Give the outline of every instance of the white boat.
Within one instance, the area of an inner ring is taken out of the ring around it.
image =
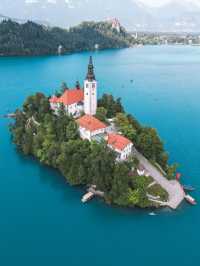
[[[190,204],[194,205],[198,204],[197,203],[193,197],[192,197],[188,194],[186,195],[185,196],[186,202],[187,200]]]
[[[151,216],[155,216],[157,214],[153,212],[152,212],[148,214]]]
[[[94,197],[94,193],[90,192],[89,192],[83,196],[81,200],[84,204],[85,203]]]

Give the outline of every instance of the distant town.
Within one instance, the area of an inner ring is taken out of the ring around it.
[[[158,45],[189,45],[200,46],[200,33],[183,33],[173,32],[175,33],[159,32],[156,33],[152,32],[130,32],[133,37],[134,37],[138,44],[142,44],[143,45],[147,44]]]

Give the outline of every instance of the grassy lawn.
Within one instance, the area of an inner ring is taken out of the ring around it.
[[[168,193],[158,184],[156,184],[151,187],[147,189],[147,192],[151,195],[156,196],[160,196],[160,200],[163,201],[167,201],[168,199]]]

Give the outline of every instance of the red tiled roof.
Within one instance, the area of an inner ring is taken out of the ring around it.
[[[84,100],[84,94],[83,90],[79,89],[74,89],[70,90],[66,90],[62,96],[60,97],[53,96],[49,101],[52,103],[63,103],[65,105],[70,105],[76,103],[77,103]]]
[[[84,116],[78,119],[77,122],[79,125],[80,126],[90,131],[91,132],[101,129],[105,129],[107,127],[106,124],[105,124],[99,120],[94,117],[90,115],[84,115]]]
[[[58,97],[56,97],[55,95],[51,97],[49,101],[52,103],[57,103],[58,99]]]
[[[131,141],[125,137],[124,136],[112,133],[108,134],[108,144],[112,146],[114,148],[120,150],[124,150],[124,149],[127,145],[131,143]]]

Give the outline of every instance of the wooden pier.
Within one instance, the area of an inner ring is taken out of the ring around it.
[[[84,203],[88,202],[90,200],[96,196],[101,197],[103,198],[104,196],[104,192],[97,190],[96,191],[96,187],[95,185],[91,185],[88,189],[87,191],[89,191],[82,197],[81,201]]]
[[[14,113],[10,113],[6,114],[2,117],[7,118],[15,118],[16,116],[16,114]]]

